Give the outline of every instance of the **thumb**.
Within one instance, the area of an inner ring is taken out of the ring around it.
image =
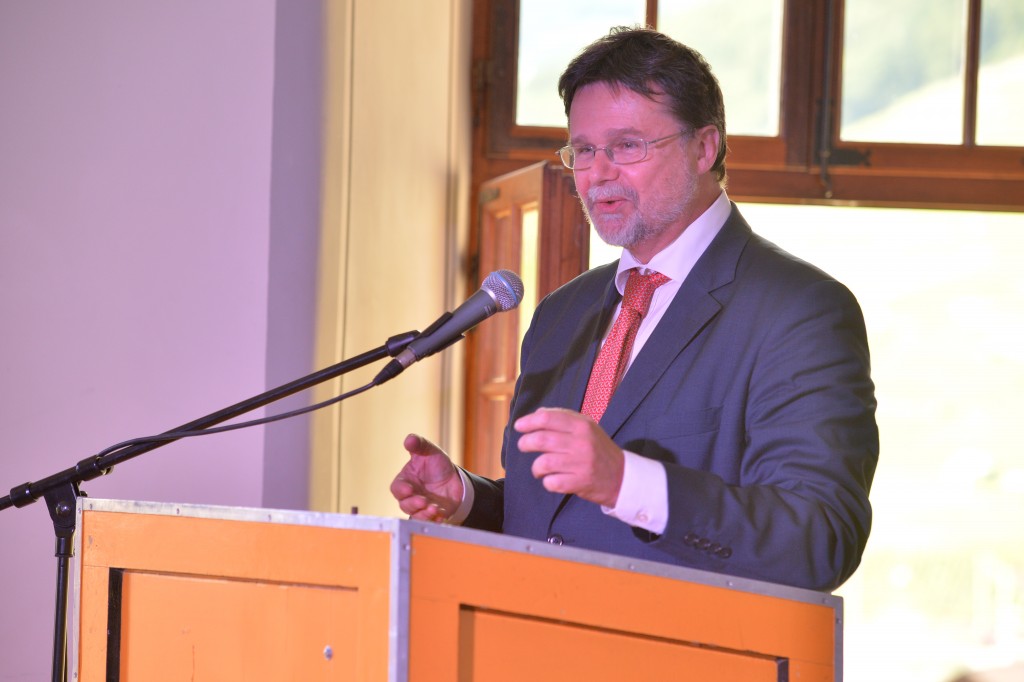
[[[442,454],[443,452],[439,447],[429,440],[416,434],[408,434],[403,442],[403,446],[411,456],[426,456],[436,454]]]

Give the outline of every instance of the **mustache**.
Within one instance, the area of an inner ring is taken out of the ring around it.
[[[592,205],[597,202],[612,199],[624,199],[635,202],[637,199],[637,195],[636,191],[629,187],[614,185],[603,185],[589,188],[586,194],[587,202]]]

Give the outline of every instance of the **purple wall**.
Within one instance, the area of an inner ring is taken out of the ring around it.
[[[0,3],[0,385],[0,496],[13,486],[45,477],[119,440],[166,430],[311,371],[319,177],[320,2],[276,3],[272,0],[141,2],[107,0],[79,3],[36,0]],[[309,443],[302,421],[178,442],[130,461],[84,487],[90,496],[251,506],[304,507]],[[52,527],[42,501],[26,508],[0,511],[0,680],[41,680],[49,676],[55,562]]]

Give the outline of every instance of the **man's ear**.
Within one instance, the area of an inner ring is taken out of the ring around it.
[[[699,173],[707,173],[713,168],[718,155],[721,139],[720,131],[713,125],[708,125],[698,129],[695,129],[693,134],[694,138],[697,143],[697,158]]]

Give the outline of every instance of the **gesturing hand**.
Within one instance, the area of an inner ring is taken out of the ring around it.
[[[405,439],[403,445],[411,457],[397,475],[390,486],[391,493],[399,503],[401,510],[414,520],[442,522],[455,512],[462,499],[463,491],[462,480],[447,454],[432,442],[415,434],[410,434]]]
[[[592,419],[577,412],[555,408],[542,408],[530,414],[519,418],[513,426],[521,435],[518,442],[520,451],[541,453],[532,466],[532,474],[541,481],[546,490],[557,493],[572,494],[608,507],[614,507],[618,499],[624,471],[624,453]]]

